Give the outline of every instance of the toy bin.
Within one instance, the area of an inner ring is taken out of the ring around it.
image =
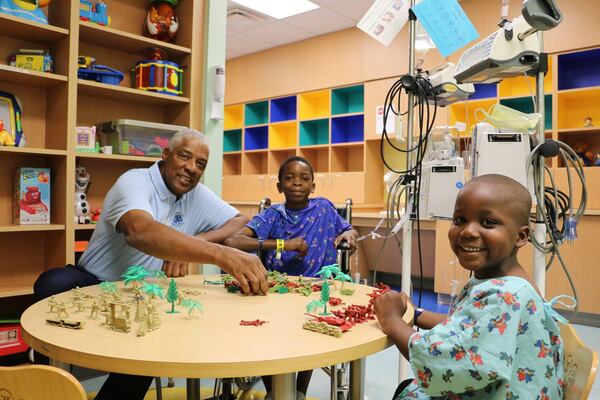
[[[29,349],[22,336],[22,329],[18,319],[0,319],[0,365],[6,366],[9,365],[14,365],[22,363],[27,359],[27,352]]]
[[[167,146],[170,139],[178,130],[186,128],[182,126],[150,122],[125,119],[104,122],[98,125],[98,129],[101,134],[101,141],[102,145],[112,145],[114,153],[127,155],[150,156],[160,156]]]
[[[90,80],[102,83],[117,85],[122,81],[124,77],[123,73],[119,71],[106,66],[104,65],[94,64],[88,68],[78,68],[78,78],[86,80]]]

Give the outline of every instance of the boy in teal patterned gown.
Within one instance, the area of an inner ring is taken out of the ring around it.
[[[452,224],[448,235],[451,246],[462,267],[472,272],[475,276],[467,282],[447,316],[418,309],[415,315],[415,326],[429,330],[416,332],[401,319],[408,300],[405,295],[390,291],[379,298],[375,306],[375,311],[382,328],[408,360],[416,378],[402,382],[396,391],[393,399],[480,399],[559,400],[563,398],[563,350],[557,321],[566,322],[542,297],[535,284],[517,260],[517,251],[528,243],[531,197],[526,188],[510,178],[499,175],[485,175],[468,182],[457,197]]]

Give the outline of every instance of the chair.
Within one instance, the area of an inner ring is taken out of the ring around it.
[[[587,399],[597,373],[598,361],[598,354],[585,346],[577,334],[574,328],[569,324],[560,324],[560,334],[564,347],[564,355],[563,359],[564,367],[564,377],[565,391],[564,400],[579,400]]]
[[[5,399],[13,399],[44,400],[49,398],[49,393],[54,398],[59,398],[62,400],[87,400],[87,396],[83,387],[78,380],[65,370],[53,366],[37,365],[25,365],[27,366],[7,367],[0,367],[0,398]]]

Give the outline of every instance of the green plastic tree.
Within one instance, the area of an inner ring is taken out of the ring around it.
[[[183,300],[182,305],[188,309],[188,317],[192,316],[194,311],[197,310],[202,313],[203,311],[203,307],[201,303],[197,301],[192,299],[187,298]]]
[[[138,265],[136,266],[132,266],[128,267],[124,274],[122,276],[126,287],[132,281],[133,288],[136,289],[138,288],[140,283],[145,279],[145,277],[149,276],[150,274],[143,265]]]
[[[161,279],[166,281],[167,277],[164,271],[160,270],[153,270],[151,274],[152,278],[154,278],[157,283]]]
[[[163,290],[159,285],[155,284],[150,284],[146,282],[144,282],[144,286],[142,290],[152,298],[156,298],[157,297],[162,299],[163,297]]]
[[[169,284],[169,287],[167,293],[167,299],[171,305],[172,307],[170,311],[167,311],[167,313],[176,313],[180,312],[175,310],[175,303],[178,299],[179,296],[178,291],[177,285],[174,279],[172,278]]]
[[[308,313],[311,313],[321,308],[325,307],[325,304],[320,300],[314,300],[307,304],[307,306],[306,309]]]
[[[102,292],[106,294],[115,294],[118,292],[116,283],[111,282],[107,281],[103,281],[99,286]]]
[[[323,283],[321,291],[321,301],[323,304],[323,313],[320,315],[328,315],[332,314],[327,311],[327,306],[330,296],[330,288],[328,282],[325,280]]]
[[[325,279],[332,279],[334,275],[341,273],[341,271],[340,267],[336,264],[330,264],[332,265],[328,265],[321,267],[321,268],[317,273],[316,275],[321,277]]]
[[[341,281],[340,293],[344,295],[350,295],[354,293],[354,290],[350,289],[344,289],[344,283],[347,282],[351,282],[352,280],[350,276],[350,275],[340,272],[340,273],[336,275],[335,280],[337,281]]]

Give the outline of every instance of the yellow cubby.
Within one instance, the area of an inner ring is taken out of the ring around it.
[[[298,141],[297,138],[297,122],[287,122],[272,124],[269,125],[269,149],[281,149],[293,147],[297,146]]]
[[[600,124],[600,87],[592,87],[594,88],[576,89],[558,92],[558,130],[579,128],[584,129],[585,119],[588,117],[592,118],[592,123],[596,126]]]
[[[330,116],[330,90],[325,90],[303,93],[298,95],[299,101],[299,119],[304,120],[328,117]]]
[[[238,105],[233,105],[224,107],[224,130],[241,129],[243,126],[243,103]]]
[[[535,95],[536,91],[536,77],[520,76],[515,78],[505,79],[498,84],[498,94],[500,98],[530,96]],[[550,57],[548,64],[548,71],[544,79],[544,93],[552,93],[552,60]]]
[[[466,124],[466,131],[471,133],[473,126],[478,122],[482,121],[476,117],[475,112],[478,108],[483,108],[486,112],[492,105],[498,103],[496,98],[491,99],[483,99],[463,102],[451,105],[449,108],[449,118],[448,125],[454,125],[458,121]]]

